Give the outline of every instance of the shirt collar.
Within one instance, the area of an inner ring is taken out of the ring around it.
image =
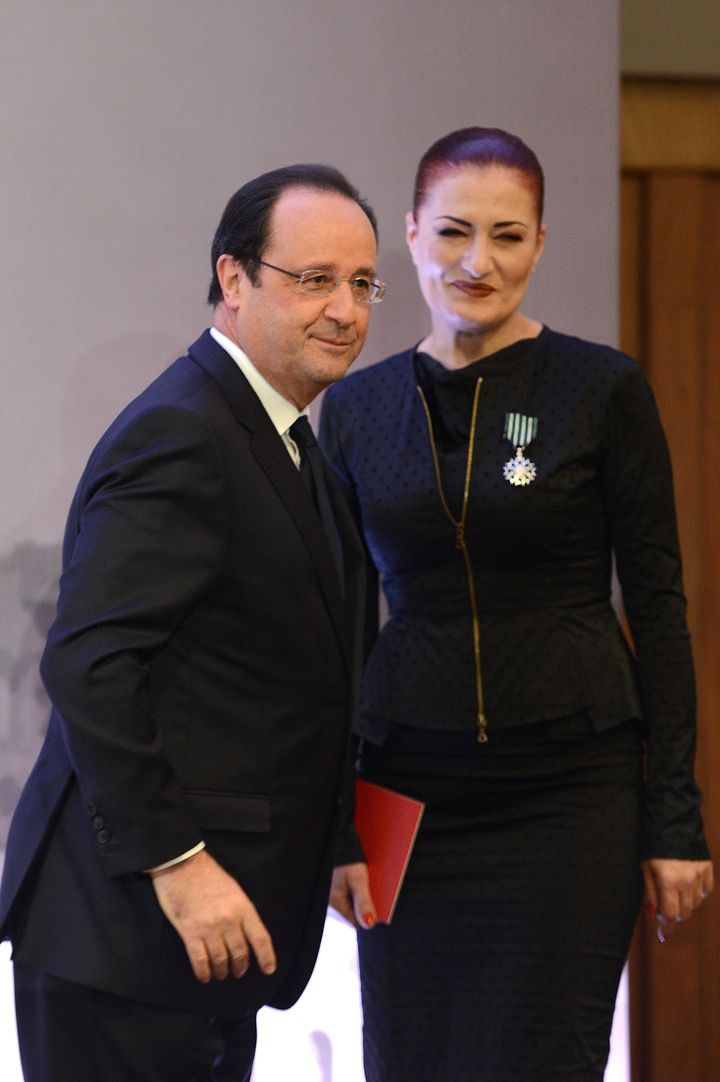
[[[298,411],[296,406],[283,397],[259,372],[242,349],[215,327],[210,327],[210,333],[215,340],[230,356],[236,363],[250,384],[279,434],[283,436],[294,422],[308,411]]]

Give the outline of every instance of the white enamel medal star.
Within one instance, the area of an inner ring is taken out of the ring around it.
[[[503,467],[503,474],[505,479],[511,484],[515,486],[524,486],[529,484],[536,479],[537,473],[537,467],[532,461],[524,456],[524,449],[521,447],[517,447],[515,457],[511,458]]]

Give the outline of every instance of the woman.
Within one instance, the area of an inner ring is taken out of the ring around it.
[[[601,1082],[606,1061],[615,995],[644,884],[648,913],[657,914],[661,935],[690,916],[713,887],[694,774],[694,693],[667,448],[649,387],[636,363],[615,350],[557,333],[520,311],[527,285],[544,249],[543,174],[535,156],[518,138],[496,129],[469,128],[439,139],[421,159],[406,236],[431,319],[431,330],[419,345],[344,380],[326,395],[320,437],[353,507],[388,600],[390,617],[369,653],[357,723],[363,776],[426,802],[425,815],[392,924],[375,926],[365,866],[350,849],[336,877],[332,903],[365,930],[359,937],[366,1075],[374,1082]],[[622,588],[635,655],[626,643],[610,603],[613,556]],[[647,781],[643,783],[643,745],[647,741]]]

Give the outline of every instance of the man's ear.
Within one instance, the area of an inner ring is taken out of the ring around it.
[[[216,265],[216,271],[219,283],[222,290],[225,304],[235,311],[240,305],[240,295],[244,281],[247,277],[241,263],[228,254],[222,254],[218,259]]]

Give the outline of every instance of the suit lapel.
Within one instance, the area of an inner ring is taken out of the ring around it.
[[[281,439],[257,396],[234,361],[207,331],[188,350],[189,355],[219,384],[238,422],[250,432],[250,450],[284,505],[301,537],[316,568],[320,587],[340,644],[347,666],[352,668],[348,645],[348,626],[337,571],[325,533],[311,498]],[[344,522],[340,530],[344,546],[353,540]]]

